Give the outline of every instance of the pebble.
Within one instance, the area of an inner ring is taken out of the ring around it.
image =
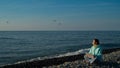
[[[50,67],[43,67],[46,68],[120,68],[120,51],[116,51],[118,52],[113,52],[108,54],[104,54],[103,56],[103,60],[102,64],[98,65],[94,65],[88,66],[90,65],[86,66],[88,65],[82,61],[84,60],[78,60],[70,62],[66,62],[62,64],[58,65],[48,66]]]

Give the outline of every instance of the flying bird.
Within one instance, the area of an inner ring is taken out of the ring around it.
[[[57,22],[57,20],[53,20],[53,22]]]
[[[0,23],[4,23],[9,24],[9,22],[6,18],[2,17],[0,17]]]
[[[6,21],[7,24],[10,24],[8,23],[10,22]]]
[[[59,26],[63,24],[61,23],[60,21],[58,24]]]
[[[56,22],[58,26],[62,25],[62,23],[56,20],[53,20],[53,22]]]

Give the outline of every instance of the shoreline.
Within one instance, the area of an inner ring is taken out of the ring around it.
[[[67,62],[73,62],[78,60],[82,60],[84,55],[85,54],[80,54],[78,55],[67,56],[56,58],[46,59],[42,60],[38,60],[29,62],[25,62],[21,63],[8,65],[2,66],[0,66],[0,68],[39,68],[46,67],[53,66],[57,65],[55,66],[66,63]],[[111,49],[107,49],[103,50],[103,54],[108,54],[114,52],[120,51],[120,48],[113,48]]]
[[[103,61],[101,63],[97,64],[95,64],[89,65],[84,62],[82,61],[84,60],[77,60],[70,62],[66,62],[62,64],[58,65],[54,65],[46,67],[48,66],[42,67],[44,68],[120,68],[120,50],[116,51],[114,51],[110,53],[104,54],[103,55]]]

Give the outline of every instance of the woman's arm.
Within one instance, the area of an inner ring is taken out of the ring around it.
[[[95,58],[95,56],[91,54],[87,53],[88,54],[84,55],[90,58]]]

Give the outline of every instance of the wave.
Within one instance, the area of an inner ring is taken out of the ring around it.
[[[73,52],[67,52],[69,53],[62,54],[51,56],[40,57],[29,59],[31,60],[19,61],[14,64],[26,63],[24,62],[30,62],[42,60],[48,59],[57,58],[68,56],[76,55],[80,54],[84,54],[88,52],[89,51],[89,47],[88,49],[83,49]]]
[[[0,39],[11,40],[16,40],[16,38],[6,37],[0,37]]]
[[[51,61],[56,60],[55,62],[57,61],[60,60],[61,62],[60,63],[62,63],[64,58],[64,61],[68,61],[68,60],[65,60],[65,59],[68,59],[69,56],[69,61],[71,57],[70,56],[74,57],[79,55],[84,55],[84,53],[88,52],[89,51],[89,49],[82,49],[74,52],[69,52],[64,54],[56,55],[56,56],[50,56],[48,57],[47,55],[46,57],[37,57],[37,58],[34,58],[29,60],[25,60],[25,61],[20,61],[13,64],[2,65],[2,66],[0,66],[0,67],[3,67],[3,66],[9,66],[9,65],[12,66],[13,65],[14,66],[14,65],[23,65],[24,66],[24,64],[28,63],[29,64],[29,63],[31,64],[35,62],[42,63],[44,62],[45,64],[47,64],[47,62],[51,62],[52,63]],[[120,48],[107,49],[107,50],[104,50],[105,53],[103,54],[109,53],[114,51],[120,50]],[[77,58],[80,59],[80,58]],[[71,59],[74,60],[74,59]],[[59,59],[57,60],[57,59]],[[80,56],[79,57],[80,57]],[[81,57],[82,58],[82,57]],[[60,59],[61,59],[61,60]],[[45,62],[44,61],[45,61]],[[54,62],[53,63],[54,63]]]
[[[58,56],[57,57],[69,56],[81,54],[87,53],[89,51],[89,47],[88,49],[81,49],[77,51],[73,52],[69,52],[64,54],[61,54]]]
[[[63,54],[62,54],[51,56],[39,57],[30,59],[30,60],[21,61],[14,63],[17,64],[23,63],[36,61],[48,59],[58,58],[62,57],[71,56],[82,54],[88,53],[90,49],[91,48],[87,48],[85,49],[81,49],[74,52],[70,52]],[[118,48],[106,48],[109,49],[113,49],[113,50],[116,49],[120,49]],[[111,51],[111,50],[110,50],[110,51]]]

